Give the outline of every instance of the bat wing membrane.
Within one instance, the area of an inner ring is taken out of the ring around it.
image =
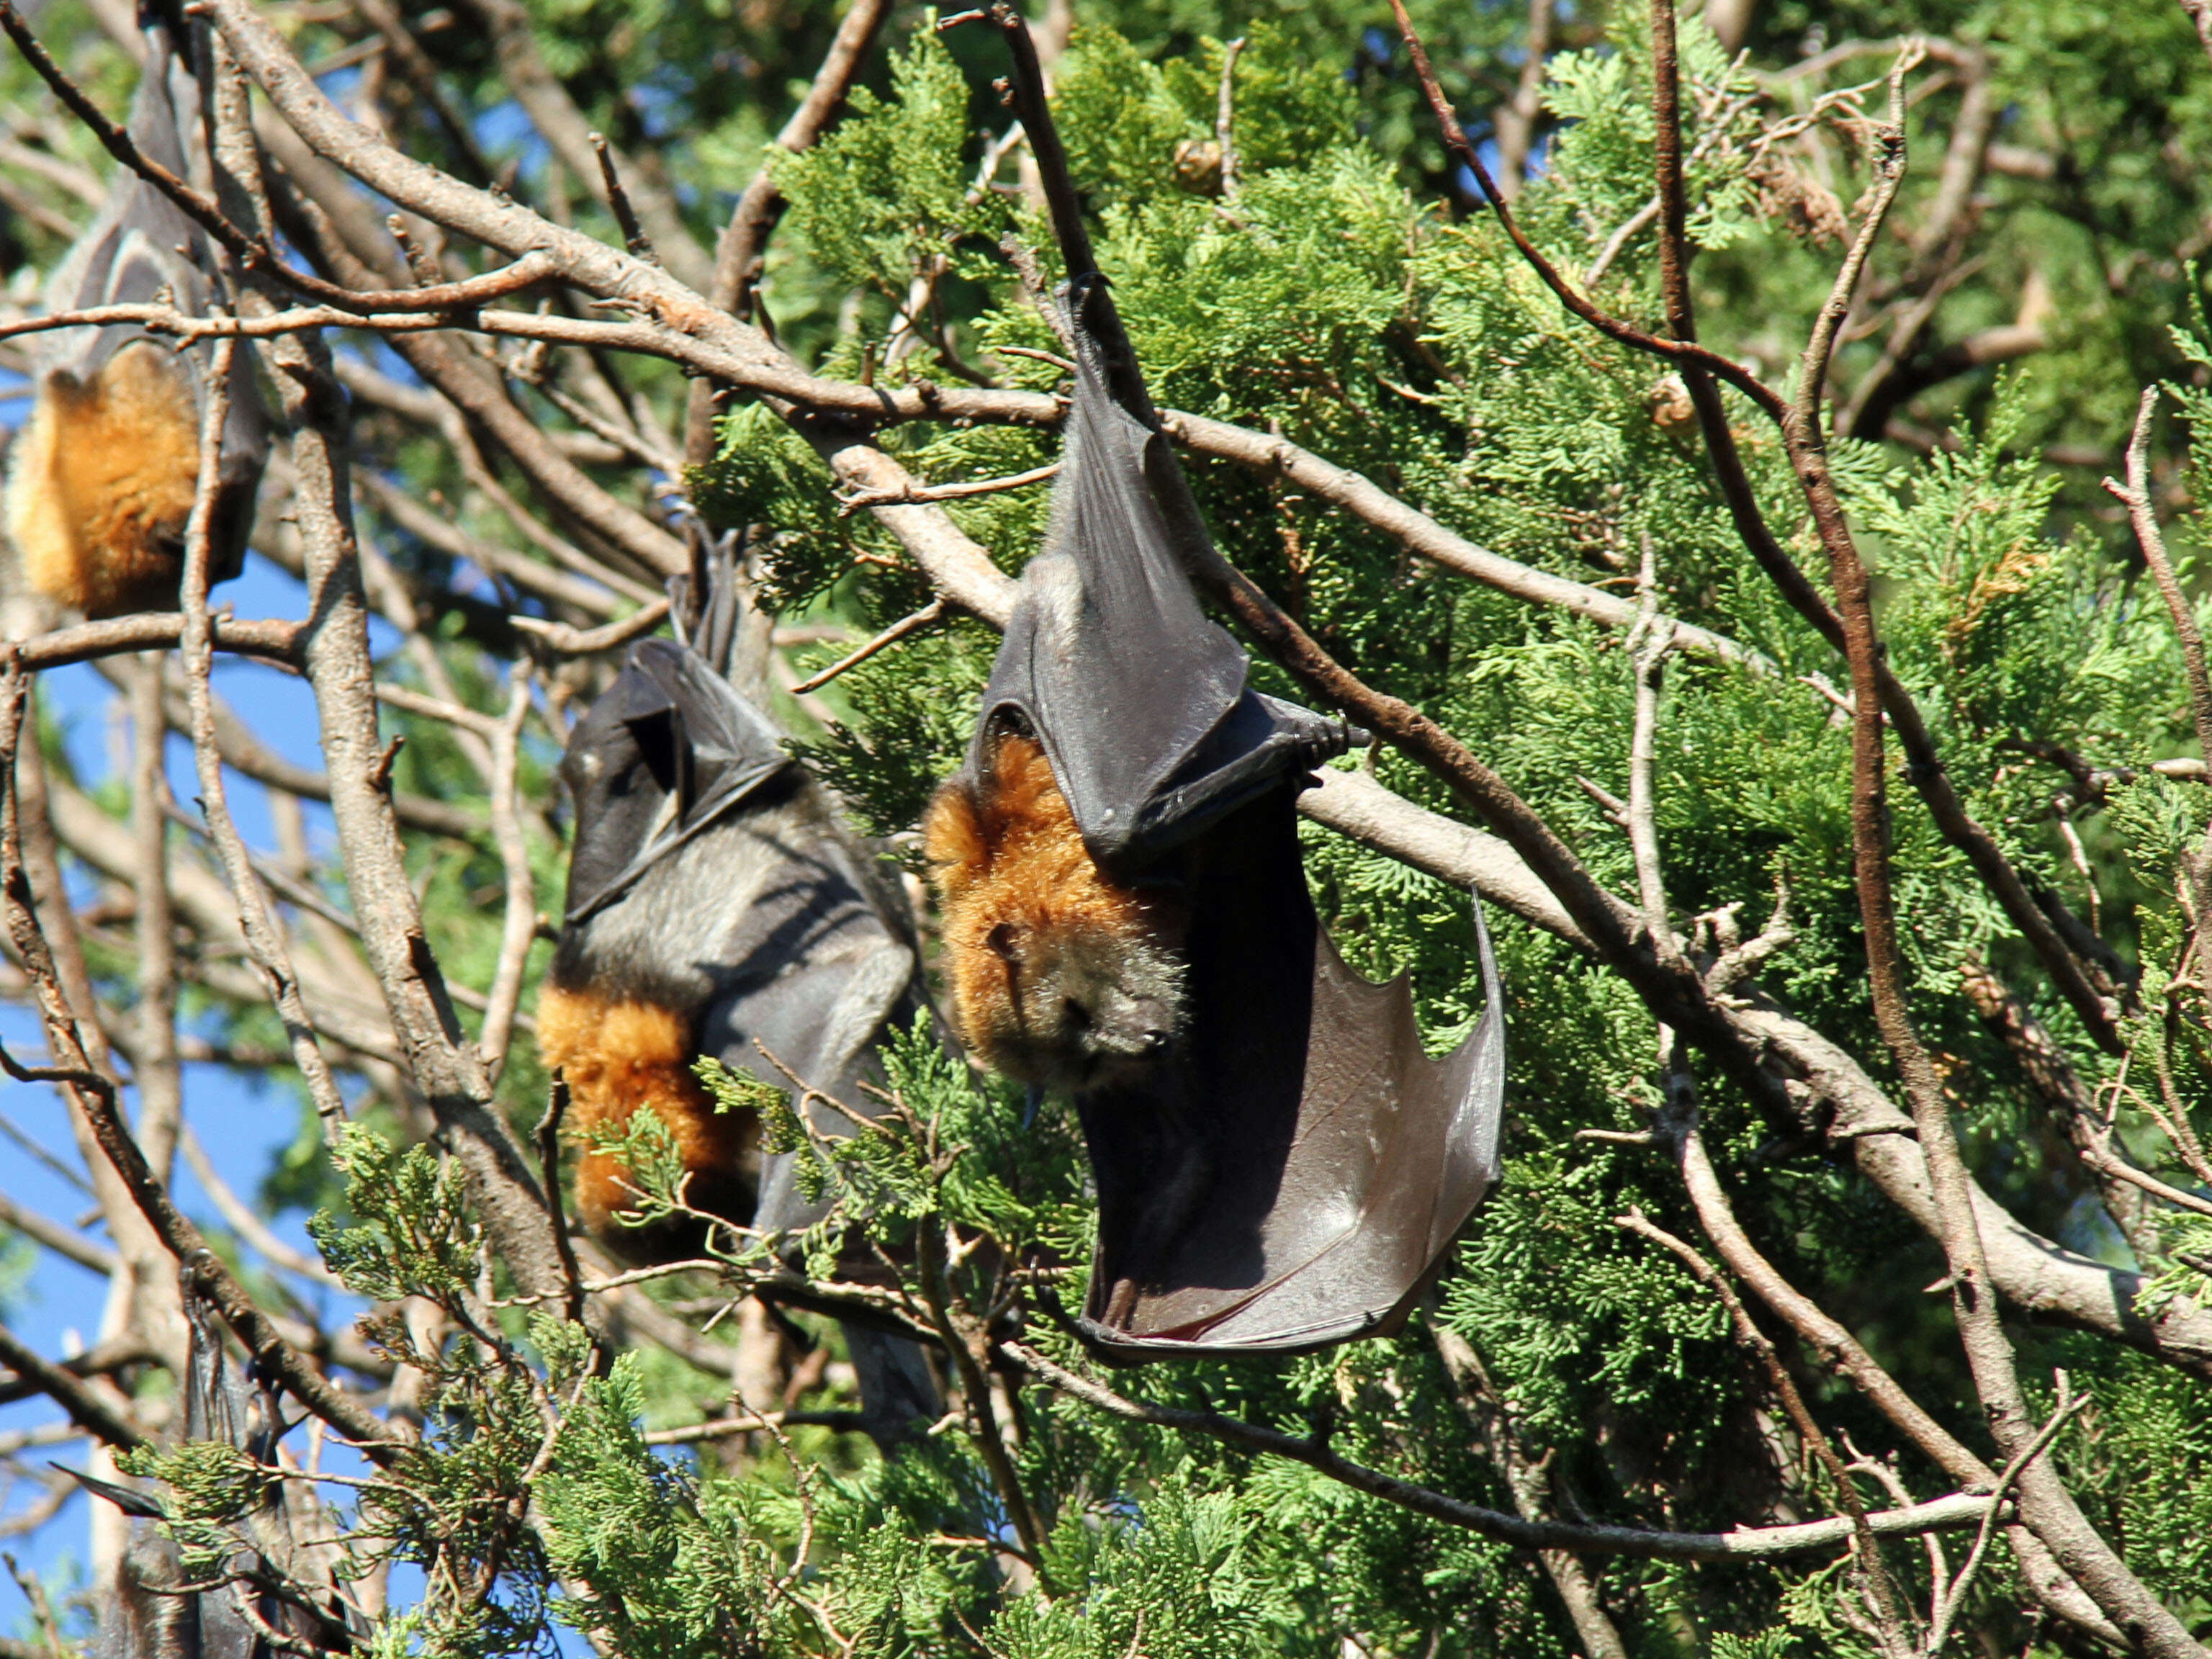
[[[1030,564],[988,689],[971,770],[988,765],[988,746],[1010,714],[1039,738],[1091,854],[1109,868],[1130,869],[1194,836],[1270,788],[1288,771],[1302,771],[1346,745],[1346,727],[1248,690],[1246,653],[1200,610],[1177,553],[1176,527],[1150,481],[1154,467],[1175,465],[1163,439],[1115,404],[1087,337],[1079,346],[1079,368],[1047,548]]]

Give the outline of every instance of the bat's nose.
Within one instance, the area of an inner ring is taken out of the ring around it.
[[[1146,998],[1138,1000],[1132,1009],[1130,1024],[1143,1053],[1152,1056],[1164,1053],[1173,1042],[1173,1011],[1162,1000]]]

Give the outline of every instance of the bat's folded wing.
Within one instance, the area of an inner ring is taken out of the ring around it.
[[[191,315],[206,315],[214,301],[219,256],[209,236],[156,186],[126,168],[113,176],[103,206],[51,275],[45,298],[52,312],[164,301]],[[167,23],[155,22],[143,29],[142,75],[128,123],[132,139],[149,159],[188,179],[205,167],[198,84],[190,65],[190,46]],[[195,401],[204,404],[200,375],[212,351],[205,343],[184,347],[133,322],[59,330],[36,338],[33,348],[40,371],[64,370],[89,382],[118,351],[144,340],[192,371]],[[266,415],[253,380],[252,351],[240,349],[233,361],[223,441],[223,483],[252,494],[270,446]]]
[[[1079,341],[1079,365],[1048,546],[1029,566],[986,692],[971,769],[985,765],[997,729],[1012,716],[1039,738],[1091,854],[1109,868],[1132,868],[1191,838],[1269,789],[1276,781],[1343,751],[1352,736],[1346,726],[1248,690],[1246,653],[1201,611],[1176,550],[1176,532],[1150,479],[1153,467],[1174,462],[1152,452],[1166,441],[1114,403],[1088,338]]]
[[[622,896],[646,871],[712,824],[791,764],[775,728],[693,651],[657,638],[635,646],[614,685],[593,703],[574,731],[561,769],[577,805],[578,832],[571,862],[565,921],[577,924]]]
[[[1138,1132],[1141,1158],[1098,1158],[1103,1224],[1085,1325],[1097,1346],[1124,1359],[1311,1348],[1395,1328],[1498,1175],[1505,1052],[1500,985],[1478,902],[1475,918],[1486,1006],[1480,1022],[1453,1054],[1433,1060],[1425,1054],[1406,981],[1376,986],[1346,965],[1318,926],[1312,932],[1310,998],[1243,1010],[1245,1066]],[[1202,1190],[1171,1200],[1188,1218],[1145,1261],[1146,1212],[1172,1189],[1161,1171],[1179,1169]],[[1115,1283],[1127,1277],[1138,1285],[1133,1304],[1113,1327],[1102,1322]],[[1133,1126],[1085,1115],[1093,1140],[1127,1138]]]

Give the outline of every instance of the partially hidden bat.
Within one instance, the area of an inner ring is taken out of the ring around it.
[[[295,1530],[295,1520],[315,1518],[313,1504],[300,1511],[298,1489],[269,1481],[258,1502],[233,1521],[229,1578],[190,1575],[161,1504],[144,1492],[70,1470],[81,1485],[132,1517],[130,1539],[116,1564],[114,1583],[94,1586],[98,1622],[94,1659],[275,1659],[279,1653],[350,1653],[367,1639],[368,1623],[331,1577],[329,1553]],[[179,1275],[188,1340],[186,1373],[179,1379],[182,1412],[168,1432],[186,1443],[213,1442],[267,1468],[279,1463],[278,1443],[288,1427],[278,1392],[249,1360],[243,1376],[226,1350],[222,1327],[189,1263]]]
[[[577,811],[564,923],[536,1014],[543,1060],[563,1071],[580,1131],[618,1131],[638,1109],[653,1111],[670,1130],[688,1175],[687,1204],[731,1223],[776,1232],[808,1225],[823,1212],[798,1194],[790,1154],[763,1156],[757,1121],[716,1110],[690,1068],[696,1054],[711,1054],[793,1093],[767,1054],[811,1087],[866,1115],[871,1109],[857,1083],[880,1079],[873,1048],[890,1024],[905,1024],[925,1003],[906,902],[879,859],[844,829],[828,795],[782,748],[780,731],[728,679],[738,603],[727,542],[714,559],[702,605],[683,638],[638,642],[613,684],[574,726],[561,769]],[[624,1226],[635,1182],[613,1154],[586,1149],[577,1174],[578,1211],[597,1237],[627,1256],[665,1260],[696,1254],[699,1225]],[[812,1101],[805,1108],[824,1134],[850,1133],[849,1121]],[[682,622],[690,604],[680,581],[672,614]]]
[[[33,336],[36,391],[33,413],[9,447],[1,517],[13,555],[15,584],[91,619],[177,606],[186,526],[194,500],[214,348],[206,340],[182,347],[134,322],[68,327]],[[125,168],[112,181],[103,206],[51,276],[44,297],[49,314],[122,304],[166,302],[189,315],[207,315],[216,294],[217,252],[205,234],[153,185]],[[204,175],[207,161],[193,51],[204,23],[155,19],[143,31],[143,64],[127,128],[142,152],[182,179]],[[253,378],[252,351],[241,346],[232,357],[210,541],[210,579],[225,580],[240,570],[268,449],[266,416]]]
[[[1177,550],[1207,534],[1154,417],[1103,279],[1073,259],[1065,295],[1078,368],[1047,544],[1025,569],[964,768],[933,801],[925,841],[940,901],[952,1020],[973,1053],[1008,1076],[1073,1097],[1095,1175],[1101,1215],[1085,1324],[1094,1345],[1116,1358],[1308,1348],[1392,1328],[1496,1176],[1504,1059],[1500,989],[1479,908],[1474,917],[1486,1012],[1459,1050],[1442,1060],[1425,1056],[1405,981],[1377,987],[1346,967],[1316,919],[1297,848],[1294,802],[1311,769],[1354,740],[1349,728],[1251,690],[1245,653],[1200,611]]]
[[[577,817],[562,931],[537,1007],[538,1043],[545,1064],[561,1068],[586,1147],[577,1169],[577,1210],[592,1234],[618,1254],[647,1263],[697,1257],[711,1224],[684,1217],[626,1225],[638,1186],[619,1156],[587,1143],[647,1110],[667,1127],[683,1164],[685,1206],[708,1217],[772,1234],[794,1232],[824,1218],[830,1200],[804,1195],[793,1153],[764,1154],[757,1119],[717,1111],[691,1068],[702,1053],[797,1095],[770,1055],[811,1090],[799,1108],[817,1133],[850,1134],[853,1123],[820,1095],[865,1117],[882,1109],[858,1085],[882,1079],[876,1044],[927,1006],[906,899],[877,855],[844,828],[830,796],[783,750],[778,728],[730,682],[740,629],[734,536],[695,545],[695,578],[670,584],[678,639],[643,641],[573,730],[562,769]],[[843,1329],[863,1398],[862,1426],[887,1453],[936,1419],[941,1408],[928,1368],[913,1341],[848,1322]]]

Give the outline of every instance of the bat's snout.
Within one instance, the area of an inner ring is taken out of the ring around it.
[[[1126,995],[1110,992],[1091,1008],[1071,1012],[1070,1024],[1080,1030],[1091,1051],[1102,1059],[1146,1060],[1164,1056],[1173,1048],[1179,1022],[1177,1006],[1162,997]]]

